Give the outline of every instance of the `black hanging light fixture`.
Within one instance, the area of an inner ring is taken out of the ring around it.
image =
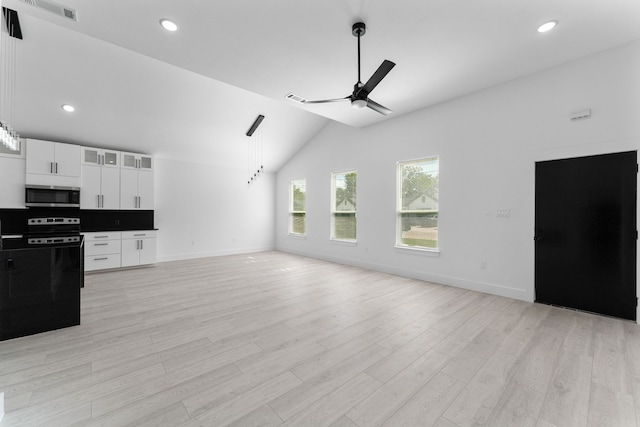
[[[2,31],[0,38],[0,49],[1,61],[4,65],[0,74],[0,97],[2,100],[0,104],[0,143],[9,150],[14,151],[20,151],[19,135],[8,123],[14,120],[15,86],[15,50],[16,45],[15,40],[23,38],[22,32],[17,12],[12,9],[2,7],[3,16],[6,27],[6,32]]]
[[[249,184],[255,183],[264,170],[263,161],[263,137],[262,132],[258,132],[255,138],[252,138],[265,117],[264,115],[258,115],[258,116],[245,135],[251,138],[249,142],[248,167],[248,172],[249,178],[247,182]]]

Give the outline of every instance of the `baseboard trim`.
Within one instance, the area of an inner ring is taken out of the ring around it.
[[[457,277],[432,274],[427,272],[411,270],[400,268],[394,266],[351,259],[340,258],[301,251],[279,248],[275,250],[287,253],[348,265],[414,279],[480,292],[531,302],[534,302],[527,294],[526,290],[486,282],[472,281]]]
[[[156,262],[158,263],[202,258],[244,254],[250,253],[263,252],[275,250],[275,248],[271,246],[267,247],[243,248],[236,249],[198,252],[194,252],[177,254],[161,256],[157,256]]]

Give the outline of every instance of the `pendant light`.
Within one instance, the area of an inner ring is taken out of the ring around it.
[[[248,150],[248,167],[247,165],[248,179],[247,184],[251,185],[256,182],[263,172],[264,171],[263,160],[263,146],[264,142],[263,133],[263,128],[259,130],[257,129],[265,118],[262,114],[258,116],[246,134],[250,138]]]
[[[11,127],[10,122],[14,122],[15,116],[15,99],[16,51],[16,39],[22,39],[22,33],[18,18],[17,11],[2,7],[3,16],[6,27],[2,25],[2,30],[0,33],[0,58],[2,62],[0,69],[0,143],[10,151],[20,151],[19,134]]]

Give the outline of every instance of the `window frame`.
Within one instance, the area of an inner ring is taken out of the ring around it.
[[[396,228],[395,247],[399,249],[427,252],[437,254],[441,251],[439,232],[436,239],[436,246],[432,247],[417,245],[411,245],[403,243],[402,230],[403,223],[402,221],[403,215],[410,214],[434,214],[439,217],[440,208],[439,203],[439,193],[440,155],[432,155],[424,157],[400,161],[397,162],[396,167]],[[438,201],[438,209],[405,210],[402,206],[403,198],[403,167],[408,165],[422,163],[432,160],[437,159],[437,169],[438,183],[437,187]]]
[[[289,185],[289,210],[288,233],[290,236],[301,237],[306,237],[306,178],[298,178],[296,179],[291,179]],[[294,199],[294,187],[295,183],[300,181],[304,181],[304,192],[305,196],[304,205],[304,210],[295,210],[294,207],[295,200]],[[296,232],[294,225],[296,215],[302,215],[304,227],[304,232],[302,233]]]
[[[331,173],[331,205],[330,210],[331,214],[330,227],[330,240],[341,242],[356,243],[357,241],[357,170],[350,170]],[[336,177],[341,175],[344,176],[354,173],[356,177],[355,201],[354,211],[338,211],[336,208]],[[346,238],[336,237],[336,216],[340,214],[352,214],[353,214],[355,225],[355,239]]]

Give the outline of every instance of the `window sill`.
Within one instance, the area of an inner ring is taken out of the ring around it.
[[[336,244],[348,246],[357,246],[357,240],[348,240],[342,239],[330,238],[329,241],[334,244]]]
[[[289,233],[288,236],[289,237],[291,238],[304,240],[306,239],[306,235],[301,234]]]
[[[440,253],[440,249],[433,249],[416,247],[396,245],[395,246],[396,249],[402,252],[417,254],[433,257],[439,257]]]

